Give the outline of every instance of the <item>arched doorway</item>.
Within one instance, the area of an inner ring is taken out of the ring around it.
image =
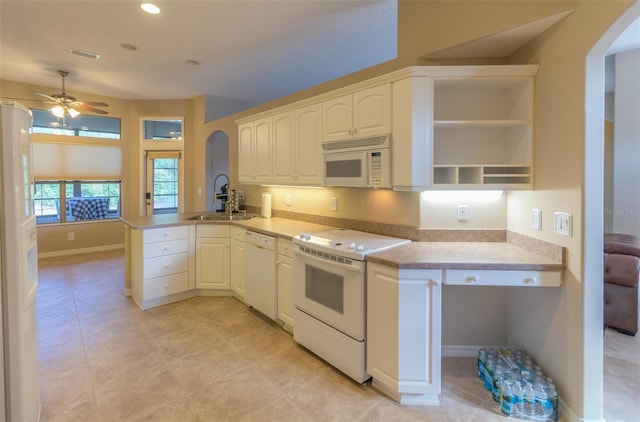
[[[221,131],[214,131],[208,138],[206,142],[206,210],[211,211],[215,210],[214,204],[212,199],[214,194],[214,190],[213,182],[216,175],[222,173],[229,175],[229,138],[227,134]]]
[[[603,400],[602,392],[603,380],[603,338],[602,334],[603,316],[603,266],[602,262],[604,219],[604,147],[605,57],[617,38],[635,21],[640,18],[640,3],[636,2],[612,25],[593,47],[586,58],[585,77],[585,164],[583,192],[584,240],[583,272],[584,276],[584,322],[585,326],[584,359],[585,368],[590,368],[584,374],[585,394],[584,392],[585,414],[591,418],[599,414],[602,420]]]

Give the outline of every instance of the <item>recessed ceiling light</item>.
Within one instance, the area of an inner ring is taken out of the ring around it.
[[[69,49],[69,52],[75,55],[93,59],[97,59],[96,60],[100,58],[100,54],[84,50],[77,49],[73,48]]]
[[[160,11],[159,7],[151,3],[142,3],[140,6],[144,11],[150,14],[158,14],[161,12]]]
[[[137,47],[134,45],[126,43],[122,43],[120,44],[123,49],[131,51],[137,51],[138,47]]]
[[[187,59],[185,62],[187,65],[198,66],[201,64],[199,61],[191,59]]]

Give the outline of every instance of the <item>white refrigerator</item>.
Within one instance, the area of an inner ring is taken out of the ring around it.
[[[31,131],[32,125],[32,113],[20,103],[0,102],[0,251],[0,312],[2,340],[0,369],[2,410],[0,420],[28,422],[39,420],[40,412],[39,373],[37,335],[37,302],[38,276],[36,220],[33,210],[32,196],[33,192]]]

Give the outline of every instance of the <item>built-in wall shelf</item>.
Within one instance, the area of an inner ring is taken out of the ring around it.
[[[437,66],[420,68],[413,77],[394,84],[394,133],[394,187],[407,190],[472,188],[509,189],[531,189],[533,185],[533,87],[537,66],[507,66]]]

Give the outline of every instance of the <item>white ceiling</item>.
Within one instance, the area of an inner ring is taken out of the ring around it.
[[[51,0],[40,1],[0,0],[0,78],[7,80],[54,87],[52,94],[60,91],[61,80],[56,71],[60,69],[72,72],[66,81],[67,91],[78,91],[128,99],[182,99],[204,94],[237,99],[254,105],[263,103],[395,58],[397,50],[397,0],[305,0],[287,1],[265,0],[164,0],[155,2],[163,11],[158,15],[145,14],[139,7],[140,1],[126,0],[79,1]],[[99,53],[101,57],[97,60],[73,55],[68,50],[73,48]],[[137,52],[122,48],[122,43],[138,46]],[[201,66],[187,65],[185,60],[197,60]]]

